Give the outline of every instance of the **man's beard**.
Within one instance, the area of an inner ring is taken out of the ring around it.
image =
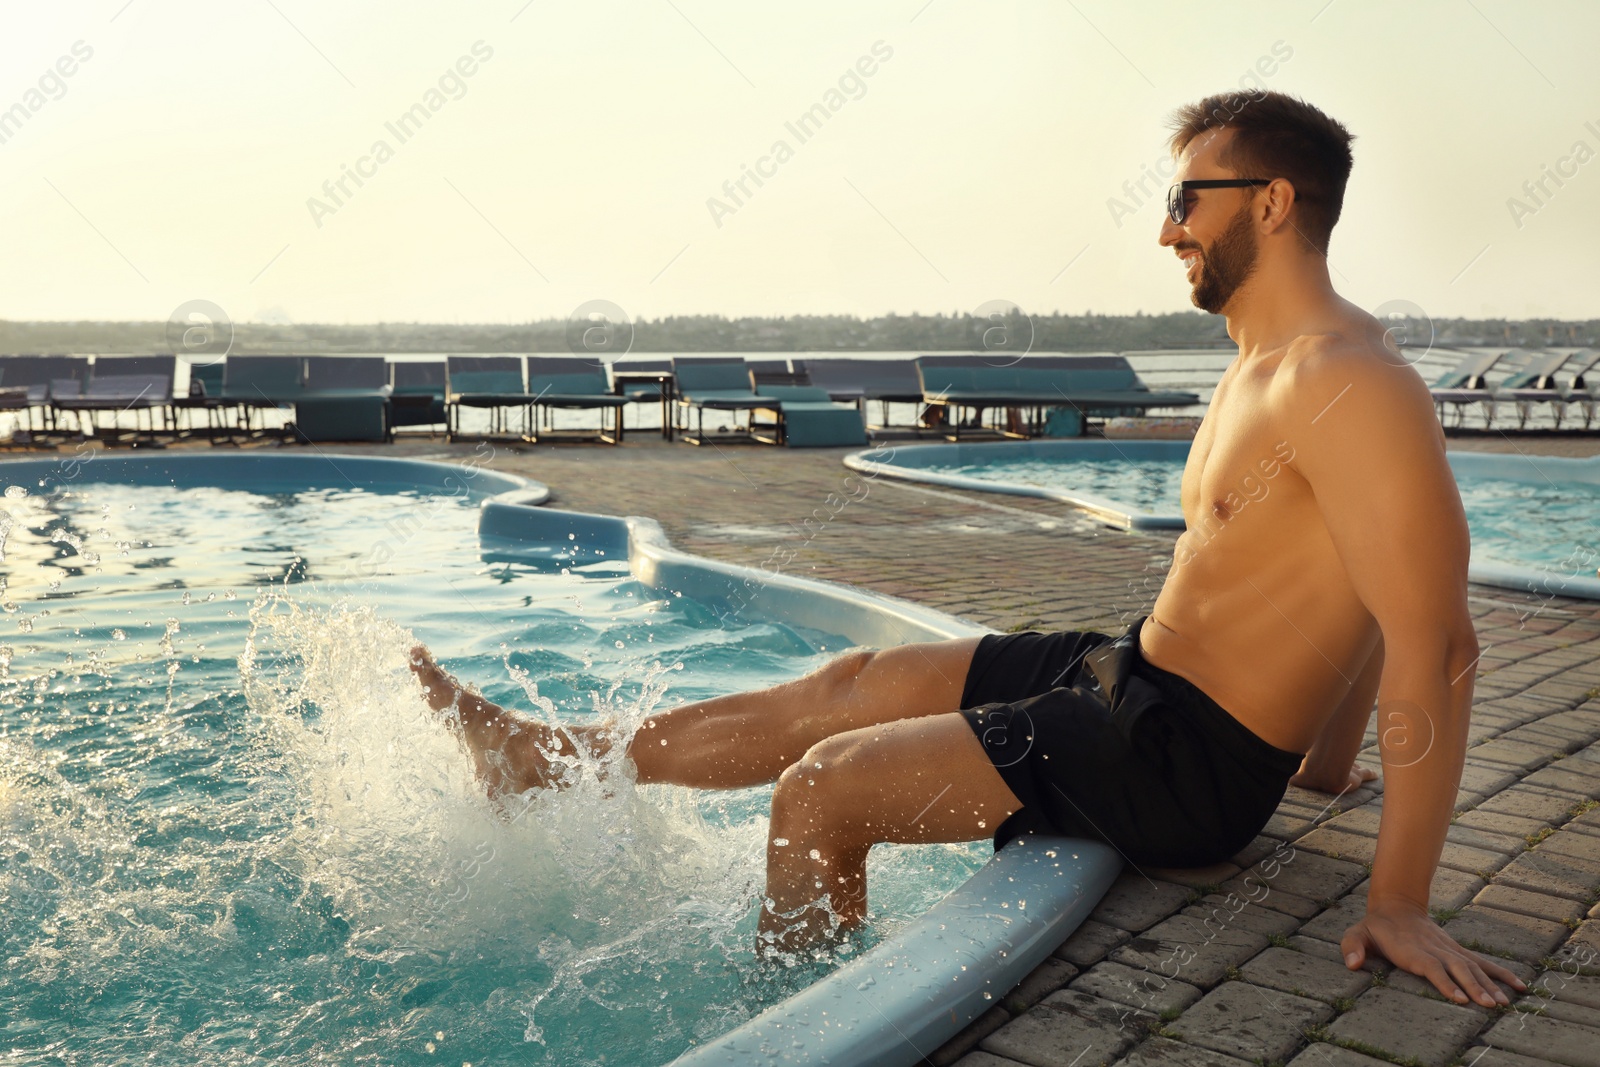
[[[1235,215],[1226,228],[1202,254],[1199,277],[1191,295],[1194,305],[1209,313],[1218,314],[1252,273],[1256,265],[1258,249],[1252,229],[1251,206],[1247,205]]]

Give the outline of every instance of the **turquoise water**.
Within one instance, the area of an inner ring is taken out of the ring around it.
[[[979,463],[931,466],[926,469],[988,481],[1026,484],[1093,496],[1128,505],[1148,514],[1180,514],[1180,487],[1183,470],[1182,461],[1127,459],[1119,457],[1103,460],[997,459]]]
[[[1469,523],[1473,559],[1531,567],[1563,576],[1595,577],[1592,566],[1583,566],[1600,546],[1600,485],[1579,482],[1523,481],[1458,476],[1458,485]],[[1018,458],[973,464],[940,466],[929,469],[992,481],[1028,484],[1098,496],[1154,514],[1179,515],[1182,460],[1046,460]]]
[[[460,499],[353,492],[252,493],[85,486],[51,496],[6,494],[0,608],[0,1007],[9,1062],[77,1064],[656,1064],[743,1021],[930,906],[988,858],[988,845],[877,848],[870,864],[872,927],[837,955],[763,972],[752,956],[770,788],[714,793],[633,785],[616,772],[603,786],[588,766],[572,766],[566,791],[533,795],[509,816],[489,808],[457,743],[427,710],[404,662],[413,636],[431,644],[445,666],[502,702],[569,721],[614,714],[627,732],[655,707],[773,683],[817,667],[844,643],[826,634],[766,623],[725,626],[698,603],[657,596],[608,563],[561,574],[481,561],[476,550],[476,509]]]

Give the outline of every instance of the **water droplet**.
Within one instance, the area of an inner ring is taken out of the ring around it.
[[[775,847],[786,847],[790,843],[789,839],[781,837],[772,839]]]
[[[20,499],[26,497],[29,491],[26,487],[15,485],[7,486],[4,493],[5,497],[12,499]]]
[[[818,849],[813,849],[809,851],[809,857],[813,860],[821,860],[821,854]]]
[[[121,641],[126,639],[126,634],[122,629],[118,628],[113,630],[111,636],[113,640]]]

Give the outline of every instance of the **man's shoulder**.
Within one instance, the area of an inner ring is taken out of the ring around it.
[[[1278,369],[1276,399],[1282,413],[1296,419],[1317,417],[1337,398],[1348,399],[1348,394],[1357,393],[1370,413],[1375,402],[1415,407],[1419,399],[1428,399],[1426,384],[1403,353],[1386,343],[1386,339],[1359,336],[1348,333],[1305,334],[1290,342]]]

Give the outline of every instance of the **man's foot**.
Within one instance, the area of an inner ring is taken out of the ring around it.
[[[412,648],[409,665],[423,687],[428,705],[440,714],[473,755],[477,777],[485,783],[490,798],[555,785],[559,770],[551,760],[577,756],[573,739],[523,714],[505,709],[468,690],[440,668],[424,645]]]

